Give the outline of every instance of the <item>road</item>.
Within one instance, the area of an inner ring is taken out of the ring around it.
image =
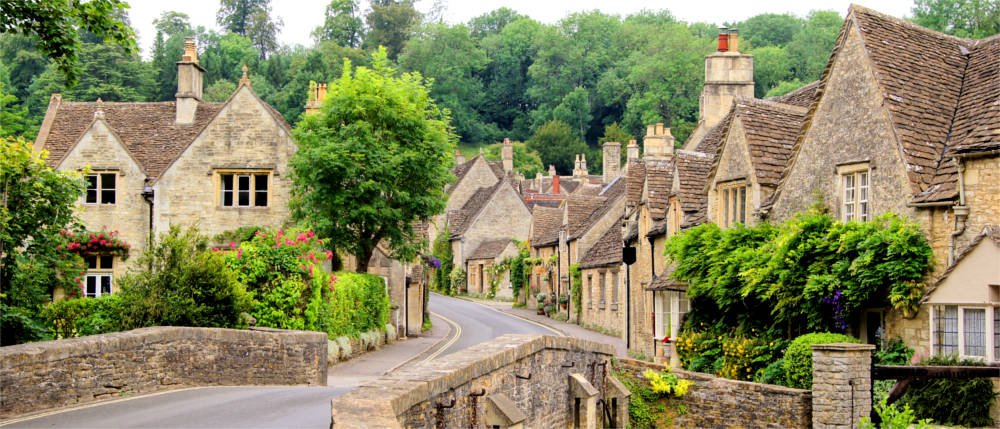
[[[171,391],[95,403],[53,411],[24,419],[13,419],[0,423],[3,428],[152,428],[173,427],[196,428],[328,428],[330,419],[330,399],[354,389],[359,379],[374,378],[382,374],[357,374],[341,383],[332,382],[336,387],[292,387],[284,386],[210,387]],[[432,294],[429,303],[429,309],[452,325],[453,334],[409,364],[444,356],[505,334],[559,334],[543,326],[501,312],[486,306],[455,298]],[[412,356],[399,356],[400,363]],[[372,365],[374,372],[385,366]]]

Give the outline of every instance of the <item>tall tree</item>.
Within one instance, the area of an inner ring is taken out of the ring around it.
[[[915,0],[915,4],[911,11],[914,15],[913,21],[918,24],[939,31],[961,37],[978,38],[984,38],[1000,33],[1000,3],[994,0]]]
[[[364,46],[369,49],[373,49],[379,46],[385,46],[387,50],[389,59],[395,60],[402,50],[405,44],[421,21],[421,14],[414,8],[413,0],[374,0],[365,18],[368,30],[365,36]]]
[[[781,82],[792,78],[794,71],[792,67],[791,59],[785,48],[778,46],[763,46],[765,47],[755,48],[751,52],[754,56],[754,73],[755,93],[756,97],[763,97],[768,91],[776,86]]]
[[[319,113],[307,117],[292,131],[300,147],[291,163],[293,180],[292,216],[313,228],[333,246],[357,256],[358,272],[365,272],[376,245],[384,241],[391,247],[395,256],[405,260],[411,260],[422,246],[413,230],[413,222],[422,222],[443,211],[446,205],[444,187],[453,177],[450,173],[455,137],[450,131],[448,115],[430,98],[426,80],[418,73],[398,75],[390,66],[385,48],[373,54],[373,68],[351,66],[350,62],[345,63],[341,77],[330,84],[327,97]]]
[[[469,26],[473,37],[480,39],[492,35],[500,34],[507,25],[525,17],[519,14],[514,10],[506,7],[501,7],[490,12],[473,18],[469,22]]]
[[[752,17],[738,24],[741,38],[750,42],[750,46],[757,48],[768,46],[784,46],[791,42],[795,36],[802,30],[806,23],[804,19],[791,14],[764,13]]]
[[[176,91],[177,73],[176,61],[180,60],[183,53],[184,38],[193,34],[188,15],[172,11],[166,11],[153,21],[156,34],[152,49],[152,59],[151,64],[156,80],[156,88],[153,99],[160,101],[173,100]]]
[[[573,128],[579,138],[584,139],[592,118],[591,111],[590,95],[588,90],[582,87],[577,87],[564,97],[562,101],[553,111],[552,116],[556,119],[569,125]]]
[[[75,85],[80,71],[76,64],[78,56],[77,52],[81,43],[81,31],[88,32],[119,44],[129,51],[137,52],[134,30],[122,18],[129,5],[121,0],[62,1],[56,0],[1,0],[0,5],[0,33],[18,33],[38,36],[38,50],[50,57],[64,76],[67,86]]]
[[[312,35],[317,42],[328,41],[333,41],[341,46],[353,48],[359,47],[363,36],[363,23],[359,13],[359,8],[357,0],[333,0],[326,6],[324,23],[313,31]]]
[[[588,154],[589,148],[576,134],[570,126],[558,120],[552,120],[540,126],[534,135],[526,142],[527,148],[538,153],[544,165],[554,165],[559,174],[572,174],[574,154]]]
[[[222,26],[228,31],[249,38],[257,49],[261,58],[266,58],[268,54],[277,49],[277,35],[284,22],[279,18],[271,16],[270,0],[221,0],[219,10],[217,14],[217,23]]]
[[[9,85],[9,81],[6,69],[0,63],[0,138],[11,136],[22,136],[29,128],[28,113],[27,108],[18,103],[17,97],[7,92]]]
[[[786,47],[795,69],[795,77],[804,82],[809,82],[819,79],[828,62],[843,20],[837,12],[831,11],[812,11],[808,16],[806,25],[793,39],[791,43]]]
[[[489,60],[485,70],[479,74],[485,85],[482,105],[480,109],[486,122],[495,124],[507,136],[516,140],[525,140],[531,136],[530,112],[536,106],[527,92],[532,80],[528,74],[536,52],[534,39],[542,27],[538,22],[527,18],[523,18],[507,25],[497,34],[485,37],[480,43]]]

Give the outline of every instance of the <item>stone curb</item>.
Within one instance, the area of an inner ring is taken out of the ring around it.
[[[388,374],[428,354],[429,351],[437,347],[450,338],[455,333],[455,329],[449,325],[449,332],[440,339],[405,361],[402,362],[385,371],[382,375]],[[438,316],[439,320],[440,316]]]

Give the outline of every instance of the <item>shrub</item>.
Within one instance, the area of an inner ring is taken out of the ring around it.
[[[873,407],[875,411],[879,416],[882,422],[880,426],[875,426],[871,421],[869,417],[862,417],[859,428],[864,429],[925,429],[929,427],[930,420],[924,419],[918,421],[913,410],[908,405],[904,404],[902,409],[897,408],[894,404],[887,404],[884,398],[877,403]]]
[[[52,302],[45,307],[41,314],[49,330],[58,338],[68,338],[112,332],[119,329],[120,323],[118,313],[121,302],[119,295],[110,295],[94,298],[70,298]]]
[[[571,293],[572,305],[576,312],[576,321],[581,321],[582,303],[582,272],[578,263],[570,266],[571,286]]]
[[[756,380],[757,382],[766,384],[781,385],[783,386],[788,384],[784,366],[784,358],[771,362],[759,375]]]
[[[248,309],[249,298],[243,286],[227,267],[223,255],[207,250],[206,238],[200,235],[195,227],[184,231],[176,226],[171,226],[169,231],[159,237],[140,257],[136,265],[144,270],[127,274],[119,280],[121,305],[118,312],[121,330],[152,326],[238,327],[245,322],[241,314]]]
[[[327,314],[324,330],[331,338],[346,336],[357,338],[361,333],[384,328],[388,320],[390,303],[386,292],[384,280],[378,276],[367,274],[348,272],[336,272],[337,283],[326,302],[327,306],[325,310]]]
[[[902,338],[897,336],[896,338],[886,341],[879,341],[876,350],[873,354],[873,362],[877,365],[908,365],[915,351],[908,347],[903,343]]]
[[[919,418],[929,418],[940,424],[974,427],[979,426],[992,426],[994,422],[989,413],[991,405],[997,395],[989,378],[966,379],[931,378],[927,380],[915,382],[900,400],[910,406]],[[975,359],[961,359],[956,356],[937,356],[920,362],[920,365],[961,366],[983,366],[983,363]]]
[[[650,383],[652,391],[657,394],[663,396],[667,396],[682,397],[686,394],[690,386],[694,384],[693,381],[681,379],[671,372],[669,367],[666,367],[664,374],[650,369],[645,371],[643,375]]]
[[[812,385],[812,351],[811,346],[815,344],[846,343],[859,343],[860,341],[847,335],[832,333],[811,333],[800,336],[791,342],[784,355],[784,367],[789,387],[804,389],[810,389]]]
[[[466,284],[466,273],[464,269],[460,267],[455,267],[451,272],[449,276],[450,284],[448,291],[449,294],[453,295],[459,292],[465,288]]]

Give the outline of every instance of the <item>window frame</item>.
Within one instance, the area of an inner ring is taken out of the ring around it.
[[[730,228],[739,223],[747,225],[750,183],[745,179],[739,179],[716,184],[716,188],[718,205],[721,209],[718,216],[717,223],[724,228]]]
[[[118,192],[118,188],[120,172],[116,170],[106,170],[93,170],[84,175],[86,186],[82,198],[82,204],[88,206],[112,206],[116,205],[119,198]],[[103,202],[105,192],[111,192],[113,201],[109,203]],[[105,187],[104,177],[111,177],[114,182],[110,188]],[[90,178],[94,176],[95,184],[94,188],[90,188]],[[94,191],[94,202],[88,201],[90,192]]]
[[[970,305],[964,304],[932,304],[930,308],[929,324],[931,329],[931,356],[938,356],[946,355],[941,350],[942,346],[938,340],[938,331],[936,331],[936,324],[943,310],[946,315],[949,308],[955,308],[957,320],[956,327],[955,354],[961,358],[976,359],[988,363],[1000,362],[1000,351],[997,342],[998,317],[1000,317],[1000,307],[995,304]],[[983,355],[971,355],[966,353],[968,346],[967,342],[969,333],[966,328],[966,313],[973,311],[983,311],[984,319],[981,344],[983,348]]]
[[[271,206],[274,170],[270,169],[217,169],[214,174],[215,178],[214,183],[216,207],[223,209],[269,209]],[[225,176],[232,176],[231,189],[225,189]],[[258,189],[258,179],[262,176],[266,177],[263,190]],[[240,185],[240,178],[246,178],[248,187],[245,191]],[[231,195],[231,205],[225,205],[227,193]],[[242,193],[247,197],[246,204],[242,204],[240,200]],[[262,195],[265,201],[263,205],[257,203]]]
[[[846,222],[854,221],[865,222],[872,220],[871,205],[871,180],[872,176],[869,161],[842,165],[837,167],[838,184],[839,220]],[[851,184],[846,183],[850,180]]]
[[[84,257],[85,263],[87,266],[84,277],[84,282],[83,297],[99,297],[114,294],[114,268],[116,264],[114,256],[97,254]],[[88,291],[90,279],[94,279],[95,285],[95,292],[92,294]],[[106,278],[108,285],[107,292],[103,292],[102,283]],[[91,269],[91,258],[93,257],[94,265]],[[104,261],[108,261],[108,265],[104,266]]]

